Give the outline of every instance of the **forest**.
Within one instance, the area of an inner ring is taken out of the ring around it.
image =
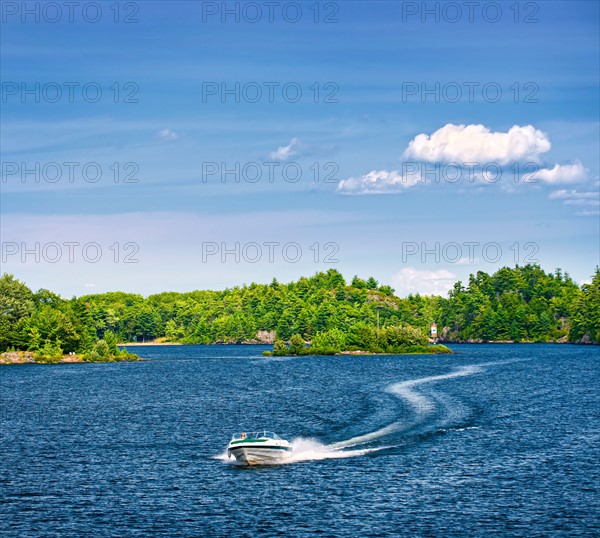
[[[252,284],[219,291],[164,292],[146,297],[127,292],[111,292],[66,299],[44,288],[34,292],[12,275],[4,274],[0,279],[0,352],[11,350],[29,350],[44,356],[56,356],[62,353],[83,353],[94,358],[116,352],[116,343],[160,341],[187,344],[289,342],[295,334],[306,342],[314,342],[326,349],[342,337],[351,341],[357,334],[372,335],[375,328],[395,338],[394,328],[416,329],[426,336],[433,321],[437,324],[440,342],[490,342],[494,341],[600,343],[600,271],[597,267],[590,283],[580,286],[559,269],[548,274],[536,264],[511,268],[505,267],[490,275],[480,271],[470,276],[468,282],[456,282],[447,297],[414,294],[404,298],[396,297],[391,286],[379,284],[374,278],[362,279],[356,276],[348,283],[338,271],[331,269],[291,283],[283,284],[274,279],[268,284]]]

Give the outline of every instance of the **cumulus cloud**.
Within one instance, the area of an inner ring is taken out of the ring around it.
[[[455,183],[483,185],[501,183],[502,190],[515,191],[517,183],[534,183],[552,185],[571,184],[589,181],[589,172],[578,159],[570,164],[549,164],[542,160],[542,155],[550,150],[551,144],[546,134],[531,125],[515,125],[507,131],[492,131],[482,124],[457,125],[449,123],[430,134],[420,133],[411,140],[402,155],[400,170],[373,170],[367,174],[342,180],[338,186],[338,192],[342,194],[387,194],[401,192],[420,183]],[[277,150],[288,150],[289,146]]]
[[[347,194],[386,194],[399,192],[414,186],[421,181],[421,174],[410,174],[402,175],[399,171],[373,170],[367,174],[356,178],[350,178],[342,180],[338,185],[337,190],[342,193]]]
[[[532,182],[539,181],[550,184],[564,184],[581,182],[588,178],[588,170],[583,166],[581,162],[577,161],[575,163],[565,165],[555,164],[553,168],[544,168],[529,174],[525,174],[522,178],[523,182]]]
[[[420,270],[410,267],[401,270],[395,275],[392,278],[393,287],[395,288],[397,295],[402,296],[418,293],[422,295],[440,295],[445,296],[455,283],[457,276],[449,271],[443,269],[435,271]]]
[[[177,133],[168,128],[162,130],[157,133],[157,137],[162,140],[169,141],[175,140],[179,137]]]
[[[477,162],[481,163],[490,162],[505,164],[512,162],[532,161],[539,162],[541,154],[548,152],[551,148],[551,144],[546,134],[530,125],[522,126],[515,125],[506,132],[493,132],[482,124],[456,125],[450,123],[429,135],[423,133],[416,136],[409,144],[404,154],[404,158],[432,162],[457,162],[462,163]]]
[[[287,160],[291,157],[297,155],[300,142],[298,138],[295,137],[291,139],[289,144],[285,146],[281,146],[277,148],[277,150],[270,153],[269,157],[274,160],[283,161]]]

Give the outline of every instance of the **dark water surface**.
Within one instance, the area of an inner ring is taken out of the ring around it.
[[[1,438],[0,455],[0,537],[129,536],[461,536],[596,536],[600,535],[599,347],[536,345],[456,345],[454,356],[261,358],[262,346],[179,346],[135,348],[148,362],[119,364],[7,365],[0,369]],[[284,465],[243,469],[226,462],[222,452],[234,430],[270,429],[295,442],[295,461]]]

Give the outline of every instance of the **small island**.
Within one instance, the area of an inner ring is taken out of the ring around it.
[[[48,341],[41,347],[33,351],[28,351],[16,350],[6,351],[0,354],[0,364],[46,364],[100,362],[129,362],[142,360],[138,355],[130,353],[124,349],[119,349],[117,345],[117,338],[113,333],[107,332],[102,339],[97,340],[93,346],[87,351],[77,353],[72,351],[66,354],[62,348],[59,341],[52,342]]]
[[[380,330],[365,323],[360,322],[351,327],[350,331],[345,333],[338,329],[333,329],[318,333],[308,347],[300,335],[296,334],[292,336],[288,344],[280,339],[275,340],[273,350],[264,352],[263,356],[338,355],[363,355],[386,354],[390,355],[411,354],[442,354],[453,353],[448,347],[440,344],[431,344],[428,335],[422,330],[408,325],[398,326],[387,326]]]

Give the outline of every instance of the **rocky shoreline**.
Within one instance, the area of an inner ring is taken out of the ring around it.
[[[83,355],[75,354],[68,354],[57,360],[36,359],[36,358],[33,352],[25,351],[14,351],[10,352],[5,352],[0,354],[0,365],[31,364],[57,364],[80,363],[103,362],[129,362],[138,361],[144,359],[136,358],[117,360],[114,359],[102,361],[85,361]]]
[[[539,341],[531,340],[522,340],[518,341],[512,340],[495,340],[473,339],[459,340],[461,339],[439,339],[438,342],[442,344],[534,344],[538,343],[549,344],[576,345],[599,345],[584,337],[579,341],[572,342],[567,340],[565,336],[556,340]]]

